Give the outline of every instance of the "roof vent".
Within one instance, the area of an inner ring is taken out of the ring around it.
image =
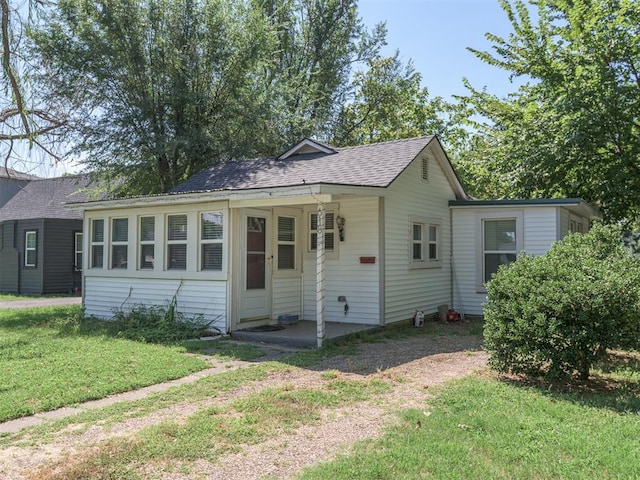
[[[297,144],[279,156],[277,160],[284,160],[295,155],[314,153],[332,154],[338,151],[329,145],[313,140],[305,138]]]

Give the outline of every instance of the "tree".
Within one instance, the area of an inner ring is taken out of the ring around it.
[[[413,67],[411,63],[403,64],[397,51],[393,57],[375,57],[368,61],[365,69],[355,73],[352,83],[353,89],[351,97],[342,107],[333,136],[333,143],[340,145],[350,145],[372,143],[429,134],[445,135],[452,127],[448,125],[444,116],[445,105],[441,98],[429,99],[427,88],[421,85],[422,77]]]
[[[485,323],[485,347],[490,355],[490,365],[499,371],[555,377],[570,376],[577,372],[581,379],[588,379],[593,364],[607,357],[607,348],[637,348],[640,344],[640,260],[623,247],[619,229],[596,224],[588,234],[573,234],[558,242],[543,256],[522,255],[510,266],[502,266],[487,285],[488,296],[484,311]]]
[[[28,57],[22,54],[24,50],[24,32],[25,26],[18,7],[10,4],[8,0],[0,0],[0,32],[3,88],[0,97],[0,155],[2,159],[1,165],[6,168],[10,159],[14,156],[16,143],[26,145],[31,153],[34,147],[55,159],[58,158],[52,147],[52,142],[66,124],[66,116],[60,109],[36,96],[31,84],[29,74],[33,68]],[[29,19],[33,12],[29,11]]]
[[[84,155],[86,167],[109,177],[126,178],[123,193],[156,193],[166,191],[191,175],[220,160],[271,154],[310,134],[322,138],[347,87],[351,66],[374,52],[384,39],[384,28],[369,36],[358,19],[355,0],[289,0],[267,1],[239,0],[153,0],[144,3],[131,0],[97,1],[61,0],[53,12],[50,23],[32,35],[44,64],[52,69],[51,95],[74,105],[75,151]]]
[[[476,123],[480,137],[459,167],[468,172],[476,148],[478,161],[484,162],[498,180],[497,192],[503,192],[505,185],[510,196],[579,196],[599,206],[609,221],[637,219],[640,209],[640,4],[633,0],[542,0],[528,3],[537,9],[532,13],[525,2],[501,0],[501,4],[513,26],[513,32],[507,38],[486,34],[493,43],[493,53],[471,50],[482,60],[526,81],[517,91],[503,99],[471,88],[470,94],[461,101],[487,120]]]

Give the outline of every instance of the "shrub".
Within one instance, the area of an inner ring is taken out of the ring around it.
[[[188,318],[177,310],[176,296],[167,306],[147,306],[139,304],[135,305],[129,310],[118,309],[114,310],[114,326],[118,337],[150,343],[173,343],[199,337],[205,334],[215,333],[220,334],[220,330],[212,325],[215,320],[207,322],[200,316]]]
[[[577,373],[581,379],[587,379],[594,362],[604,359],[608,348],[637,348],[640,336],[640,323],[638,317],[640,302],[640,263],[622,247],[619,229],[596,224],[588,234],[573,234],[554,244],[544,256],[521,255],[511,266],[501,268],[487,285],[488,297],[485,307],[485,333],[486,348],[490,355],[490,365],[498,371],[553,377],[565,377]]]

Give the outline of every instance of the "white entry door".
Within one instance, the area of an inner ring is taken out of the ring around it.
[[[271,287],[272,261],[271,234],[269,230],[271,226],[271,213],[258,210],[246,210],[242,216],[242,266],[240,316],[240,321],[267,319],[271,317],[271,300],[272,296]]]

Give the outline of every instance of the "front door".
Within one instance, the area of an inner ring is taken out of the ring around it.
[[[271,315],[271,270],[272,266],[271,245],[271,235],[269,231],[271,223],[271,213],[259,210],[246,210],[242,217],[242,273],[241,286],[242,296],[240,304],[240,321],[269,319]]]

